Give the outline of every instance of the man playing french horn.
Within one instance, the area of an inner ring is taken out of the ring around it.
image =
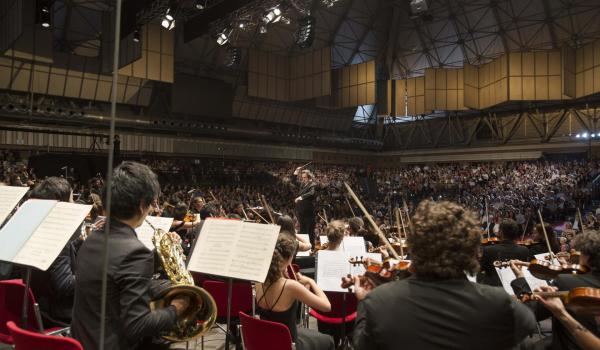
[[[110,233],[108,246],[107,295],[104,344],[106,349],[151,349],[149,338],[172,328],[189,306],[189,297],[174,297],[168,307],[154,310],[150,310],[150,287],[154,266],[154,255],[137,238],[135,228],[140,226],[157,200],[160,190],[157,176],[145,165],[132,162],[123,162],[114,172],[111,188],[112,195]],[[93,232],[86,240],[80,250],[76,280],[72,327],[73,337],[82,343],[86,350],[98,349],[100,341],[102,281],[104,234],[103,230]]]

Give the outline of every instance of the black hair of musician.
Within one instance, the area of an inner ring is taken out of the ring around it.
[[[41,182],[35,186],[30,195],[30,198],[37,199],[41,199],[56,200],[66,202],[70,200],[72,189],[69,183],[66,179],[57,177],[49,177]]]
[[[176,220],[182,221],[185,217],[187,213],[187,205],[183,202],[178,202],[175,206],[173,210],[173,218]]]
[[[283,264],[289,260],[294,254],[296,249],[296,242],[289,237],[289,235],[284,235],[280,234],[274,249],[270,266],[267,275],[265,283],[270,285],[278,280],[282,275],[282,270]]]
[[[505,219],[500,223],[500,227],[499,229],[502,235],[503,239],[508,240],[514,240],[518,239],[521,235],[521,231],[516,221],[511,219]]]
[[[286,231],[290,233],[296,232],[295,231],[295,229],[293,219],[287,215],[283,215],[278,218],[276,222],[280,227],[280,232],[282,232]]]
[[[230,219],[238,220],[242,220],[241,216],[240,215],[233,213],[231,213],[226,216]]]
[[[352,235],[358,235],[358,233],[364,226],[364,222],[361,218],[357,217],[353,217],[348,220],[348,223],[349,229]]]
[[[573,248],[578,251],[583,255],[588,256],[588,264],[592,272],[596,272],[600,271],[600,231],[587,229],[586,228],[585,233],[583,233],[576,235],[572,243]]]
[[[552,227],[549,223],[545,223],[545,229],[549,240],[550,246],[553,252],[556,253],[560,252],[560,246],[557,238],[553,228]],[[537,224],[535,227],[536,232],[538,237],[539,237],[539,241],[543,243],[545,248],[545,245],[546,241],[545,237],[541,224]]]
[[[413,217],[413,223],[414,231],[409,234],[407,241],[411,258],[411,265],[418,277],[423,279],[442,280],[464,278],[465,272],[474,275],[479,269],[479,264],[477,258],[477,252],[481,243],[481,237],[478,228],[479,222],[475,214],[458,204],[447,201],[434,202],[428,199],[420,203]]]
[[[146,165],[130,161],[125,161],[114,169],[111,187],[112,196],[111,205],[111,215],[117,219],[125,220],[134,218],[139,211],[140,205],[144,208],[148,208],[156,198],[157,199],[160,192],[160,185],[156,174]],[[106,203],[106,195],[107,191],[105,189],[102,199],[103,203]]]

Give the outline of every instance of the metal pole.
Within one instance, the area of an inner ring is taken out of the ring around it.
[[[114,163],[114,142],[115,132],[118,79],[119,50],[121,23],[121,10],[122,0],[116,0],[115,17],[115,24],[113,61],[112,82],[111,109],[110,129],[108,151],[107,179],[106,183],[107,191],[105,203],[106,217],[106,223],[104,228],[102,281],[101,290],[101,304],[99,350],[105,350],[106,316],[107,292],[108,247],[110,228],[112,193],[111,189]]]
[[[233,282],[232,278],[228,278],[228,286],[227,317],[226,340],[225,349],[228,350],[229,348],[229,344],[231,332],[230,331],[231,320],[231,316],[232,292],[232,286]]]
[[[21,316],[21,328],[25,329],[29,328],[27,327],[28,317],[29,297],[29,293],[31,274],[31,268],[27,267],[25,271],[24,284],[25,284],[23,300]]]

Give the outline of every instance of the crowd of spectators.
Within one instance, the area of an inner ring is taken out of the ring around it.
[[[316,202],[319,215],[324,219],[345,218],[361,214],[357,206],[347,197],[343,184],[348,183],[361,198],[372,215],[384,224],[392,207],[402,206],[405,201],[410,209],[423,199],[455,201],[484,215],[486,211],[496,220],[503,218],[513,218],[521,225],[535,209],[541,209],[549,220],[559,220],[573,214],[575,208],[588,204],[591,195],[589,184],[599,174],[600,164],[596,161],[575,160],[567,161],[536,161],[412,165],[396,168],[372,169],[359,166],[312,164],[308,167],[314,174],[319,190]],[[224,159],[146,158],[136,160],[149,165],[159,176],[162,187],[161,203],[189,202],[193,196],[202,196],[207,203],[216,199],[226,212],[231,212],[241,203],[248,214],[253,212],[247,208],[262,207],[261,194],[276,212],[293,216],[295,195],[297,190],[292,183],[292,174],[297,165],[291,162],[261,161]],[[14,153],[5,151],[0,153],[1,175],[0,182],[18,186],[31,186],[35,181],[35,174]],[[83,201],[89,200],[90,194],[98,191],[102,184],[102,179],[94,178],[86,182],[74,184],[76,197]],[[323,220],[319,220],[318,229],[324,226]]]

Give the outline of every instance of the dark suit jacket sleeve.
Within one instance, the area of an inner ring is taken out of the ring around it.
[[[301,195],[303,201],[304,200],[310,200],[314,199],[316,193],[315,189],[316,185],[315,186],[314,182],[311,182],[308,187],[305,193]]]
[[[551,312],[547,310],[544,306],[535,301],[529,301],[524,304],[533,311],[535,315],[537,320],[543,320],[548,318],[552,316]],[[524,278],[517,278],[511,282],[511,286],[514,292],[517,296],[527,293],[531,293],[532,292],[529,286]]]
[[[167,330],[175,324],[177,317],[173,307],[151,311],[149,307],[149,296],[150,278],[152,274],[153,266],[153,258],[152,253],[142,246],[140,246],[127,255],[122,262],[116,277],[120,292],[119,300],[121,309],[121,319],[123,323],[124,332],[130,340],[136,341],[143,337],[157,335],[160,331]]]
[[[371,323],[374,316],[372,310],[370,310],[370,304],[367,296],[364,300],[360,301],[357,308],[357,314],[353,334],[353,340],[354,348],[363,350],[376,349],[372,333],[372,328]]]
[[[510,300],[510,305],[513,312],[514,321],[515,339],[515,343],[518,343],[522,340],[527,336],[533,334],[537,329],[537,324],[535,316],[531,309],[529,309],[526,305],[519,301],[512,298]]]
[[[64,296],[70,296],[74,295],[75,281],[75,274],[71,267],[71,255],[70,251],[71,247],[71,242],[69,242],[63,249],[48,270],[50,278],[50,282],[57,295]]]

